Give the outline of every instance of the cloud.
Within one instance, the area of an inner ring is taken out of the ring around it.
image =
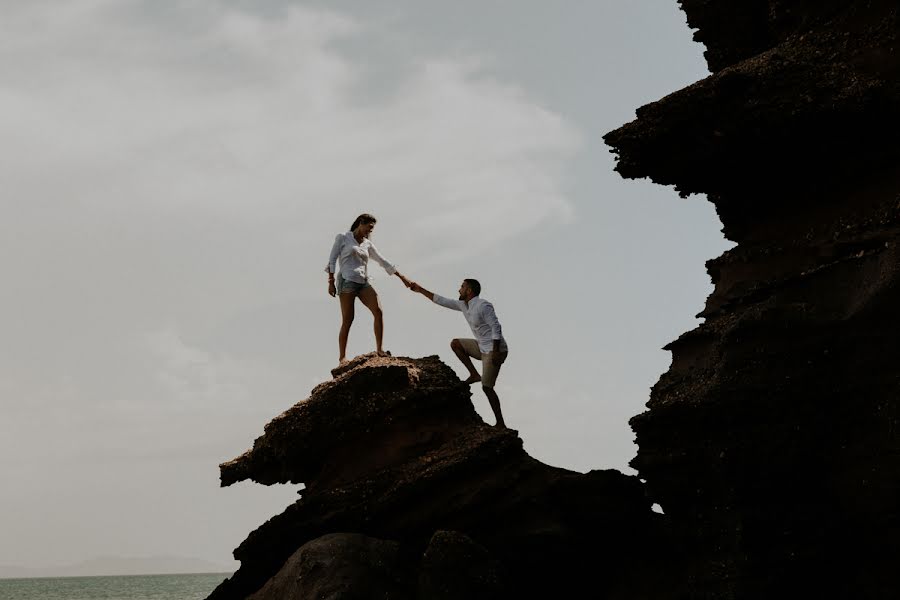
[[[335,12],[285,5],[263,12],[214,0],[161,3],[136,0],[42,0],[5,6],[0,26],[0,178],[3,182],[0,259],[6,292],[0,299],[4,343],[0,348],[0,376],[18,371],[25,382],[72,377],[73,404],[103,405],[107,398],[132,397],[128,390],[158,371],[131,344],[164,322],[194,339],[196,348],[257,383],[261,379],[206,343],[227,327],[242,332],[243,339],[288,323],[298,335],[325,328],[296,314],[304,289],[322,296],[321,273],[333,236],[363,210],[380,216],[376,241],[384,254],[413,273],[443,262],[462,261],[569,212],[563,167],[580,145],[580,136],[563,118],[534,103],[522,89],[497,77],[478,56],[422,56],[411,50],[377,94],[366,95],[380,67],[342,49],[348,41],[362,48],[392,34],[391,25],[373,27]],[[195,363],[178,367],[190,378],[169,380],[170,395],[226,393],[221,378],[213,389],[207,356],[197,354]],[[177,337],[160,337],[172,347]]]
[[[564,165],[581,146],[580,135],[561,117],[535,103],[522,88],[501,79],[478,56],[419,55],[412,49],[391,72],[401,76],[378,80],[382,68],[347,50],[393,35],[397,23],[373,27],[336,12],[286,5],[264,11],[215,0],[156,2],[136,0],[38,0],[5,6],[0,26],[0,204],[0,264],[6,292],[0,298],[0,376],[16,406],[9,444],[15,446],[40,431],[43,413],[60,414],[58,455],[106,452],[129,443],[139,453],[159,442],[155,427],[168,423],[170,441],[190,439],[196,424],[215,411],[227,422],[216,436],[252,437],[246,431],[305,394],[309,378],[323,366],[295,367],[327,343],[334,354],[334,326],[304,314],[299,290],[315,287],[318,301],[323,302],[322,271],[334,235],[363,210],[380,216],[377,243],[386,256],[411,270],[468,258],[569,213]],[[121,432],[97,437],[98,429]]]
[[[238,359],[222,353],[214,353],[187,342],[182,334],[173,327],[166,327],[145,334],[144,341],[149,357],[148,372],[152,373],[152,384],[159,393],[156,398],[164,405],[145,403],[137,408],[153,413],[169,414],[173,412],[196,417],[199,424],[212,413],[222,416],[230,414],[241,415],[260,412],[259,405],[263,402],[267,407],[278,406],[279,399],[284,407],[297,400],[298,386],[295,377],[259,361],[251,359]]]
[[[210,218],[258,224],[259,242],[301,233],[321,253],[319,234],[326,240],[364,208],[392,218],[403,232],[397,247],[426,261],[445,256],[449,246],[474,254],[549,219],[565,218],[570,208],[564,190],[563,165],[580,146],[579,134],[559,116],[534,104],[522,90],[495,77],[472,57],[409,57],[408,69],[391,94],[365,102],[366,67],[338,51],[341,42],[367,36],[387,36],[391,31],[370,29],[339,14],[295,6],[264,15],[214,1],[176,2],[166,11],[135,0],[27,3],[0,24],[3,52],[0,56],[0,176],[8,182],[5,204],[42,202],[63,213],[88,210],[99,221],[110,207],[130,207],[136,224],[149,212],[202,221]]]

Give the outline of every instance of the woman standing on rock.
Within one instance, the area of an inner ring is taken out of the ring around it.
[[[389,275],[397,275],[408,288],[410,283],[394,266],[381,255],[369,239],[376,225],[376,218],[369,214],[361,214],[354,221],[349,231],[337,235],[325,270],[328,274],[328,292],[332,297],[338,296],[341,308],[342,320],[339,336],[339,363],[346,362],[346,350],[349,332],[355,314],[355,301],[357,297],[373,314],[377,354],[386,354],[382,348],[383,328],[383,314],[378,294],[370,282],[368,271],[368,262],[370,257],[380,264]],[[335,283],[335,266],[339,258],[340,268]]]

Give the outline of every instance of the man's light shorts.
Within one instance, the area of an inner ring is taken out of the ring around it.
[[[482,353],[476,340],[469,338],[468,339],[460,338],[459,340],[465,352],[471,357],[475,359],[482,360],[483,365],[481,385],[486,388],[493,388],[495,384],[501,365],[496,364],[492,359],[493,353]],[[505,357],[509,352],[500,352]]]

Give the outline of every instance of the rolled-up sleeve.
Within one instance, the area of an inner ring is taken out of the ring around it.
[[[374,245],[370,243],[369,248],[369,255],[384,268],[389,275],[392,275],[398,271],[395,265],[391,263],[382,256]]]
[[[335,239],[325,270],[327,273],[335,273],[336,263],[341,251],[344,236],[342,234],[338,234]]]
[[[495,312],[493,305],[489,302],[484,302],[482,305],[481,312],[484,322],[489,325],[492,333],[492,340],[503,340],[501,326]]]
[[[441,296],[437,294],[433,294],[433,302],[441,306],[451,309],[459,311],[463,310],[462,306],[463,302],[458,300],[454,300]]]

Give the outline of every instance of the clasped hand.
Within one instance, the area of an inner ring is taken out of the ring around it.
[[[415,282],[409,279],[398,272],[397,275],[402,281],[406,287],[412,291],[417,292],[421,290],[420,286]]]

